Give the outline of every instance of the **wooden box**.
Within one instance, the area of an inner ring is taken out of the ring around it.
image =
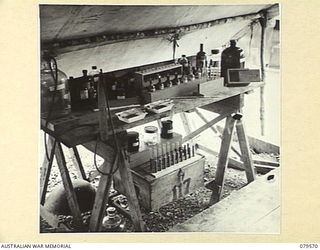
[[[259,82],[261,81],[260,74],[260,70],[258,69],[245,69],[239,68],[241,69],[228,69],[227,72],[227,78],[225,84],[227,87],[231,87],[244,86],[248,85],[252,82]]]
[[[182,66],[181,64],[177,64],[171,63],[173,64],[164,65],[153,68],[147,69],[143,69],[145,70],[135,72],[135,80],[136,88],[141,90],[147,87],[149,87],[149,81],[153,79],[156,79],[157,74],[159,74],[163,76],[165,76],[168,74],[173,76],[175,72],[176,72],[181,75],[182,73]]]
[[[149,173],[148,169],[149,165],[132,170],[133,178],[135,184],[138,197],[140,201],[140,205],[149,211],[155,211],[164,205],[181,198],[190,193],[191,193],[204,186],[204,181],[203,177],[204,171],[204,165],[205,161],[204,156],[196,155],[195,156],[156,173]],[[114,183],[114,188],[120,192],[123,192],[121,182],[115,178]]]

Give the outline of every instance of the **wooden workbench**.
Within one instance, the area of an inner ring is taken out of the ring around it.
[[[243,106],[244,93],[249,92],[263,85],[263,83],[253,83],[244,87],[218,87],[210,97],[181,97],[174,99],[174,107],[170,112],[166,112],[159,114],[149,114],[142,120],[128,124],[121,121],[115,116],[115,111],[111,112],[115,133],[120,133],[128,129],[175,114],[193,110],[199,107],[206,109],[219,114],[219,116],[208,122],[195,131],[191,131],[183,140],[183,143],[191,139],[220,121],[226,118],[226,127],[223,135],[218,164],[216,178],[213,189],[213,200],[218,201],[222,192],[224,180],[224,172],[228,163],[228,155],[232,140],[233,132],[237,130],[243,161],[247,168],[246,170],[248,182],[252,182],[254,178],[253,171],[253,166],[248,143],[241,120],[241,116],[232,116],[232,114],[239,112]],[[75,155],[77,167],[85,180],[86,178],[76,146],[81,144],[92,151],[95,151],[94,146],[100,132],[99,123],[99,112],[74,112],[68,117],[57,120],[51,121],[47,127],[42,124],[42,129],[49,134],[48,150],[52,158],[44,160],[41,176],[41,203],[44,203],[47,184],[50,174],[50,170],[54,155],[56,158],[66,192],[70,208],[75,219],[75,225],[81,230],[80,212],[72,186],[71,180],[66,165],[61,143],[68,147],[73,149]],[[91,218],[90,227],[90,231],[100,231],[102,218],[105,208],[105,191],[110,189],[110,178],[106,175],[101,177]],[[129,205],[133,213],[132,217],[135,228],[139,231],[143,231],[140,210],[137,200],[130,171],[127,165],[123,168],[118,168],[126,186]],[[99,148],[96,152],[105,159],[104,163],[101,167],[101,171],[108,172],[115,163],[118,156],[113,147],[112,136],[111,130],[106,131],[111,138],[105,142],[99,143]]]

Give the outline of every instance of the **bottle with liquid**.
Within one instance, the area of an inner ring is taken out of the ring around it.
[[[186,56],[187,55],[182,55],[182,56],[179,61],[179,63],[182,65],[182,69],[183,75],[187,75],[188,74],[187,70],[188,72],[188,64],[189,62]]]
[[[206,54],[203,50],[203,44],[200,44],[200,51],[197,53],[196,58],[196,67],[200,69],[201,71],[202,74],[203,72],[204,67],[205,69],[205,65],[207,58],[206,59]]]
[[[103,231],[108,232],[119,232],[124,231],[124,223],[120,215],[116,212],[116,208],[112,207],[108,207],[106,216],[103,218],[102,225]]]

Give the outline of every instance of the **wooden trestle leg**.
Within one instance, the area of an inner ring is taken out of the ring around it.
[[[131,218],[136,232],[143,232],[144,230],[144,225],[141,214],[140,207],[135,188],[132,175],[130,169],[129,163],[127,158],[123,150],[121,150],[120,155],[119,169],[120,177],[124,186],[125,194],[127,197],[130,210]]]
[[[228,165],[229,153],[233,137],[234,131],[236,129],[240,146],[241,152],[241,158],[244,163],[246,175],[248,183],[252,182],[255,178],[254,171],[254,167],[250,151],[249,144],[245,131],[243,123],[241,120],[242,116],[241,114],[236,114],[233,116],[228,116],[226,120],[225,128],[224,128],[220,150],[215,178],[213,188],[213,192],[211,197],[210,204],[214,204],[220,200],[223,193],[223,189],[225,177],[225,171]]]
[[[43,205],[44,205],[45,201],[48,184],[54,157],[55,150],[56,146],[56,142],[55,139],[50,136],[49,136],[47,144],[47,149],[50,154],[48,160],[46,155],[44,156],[44,160],[41,168],[40,187],[40,204]]]
[[[226,118],[226,122],[225,127],[223,133],[220,150],[217,166],[215,177],[213,190],[210,202],[210,204],[213,204],[219,201],[223,192],[223,188],[225,176],[225,171],[227,167],[228,163],[228,157],[233,137],[236,122],[237,121],[231,117],[233,116],[229,116]]]
[[[66,192],[67,201],[73,217],[74,226],[77,231],[81,231],[83,227],[80,209],[77,200],[75,192],[73,188],[72,182],[67,168],[65,158],[62,147],[60,142],[57,142],[55,153],[56,159],[60,172],[62,180],[62,182]]]
[[[78,173],[78,176],[84,180],[87,180],[87,178],[83,167],[79,153],[76,146],[75,146],[70,149],[69,150],[70,155],[72,159],[72,161],[74,165],[75,166]]]

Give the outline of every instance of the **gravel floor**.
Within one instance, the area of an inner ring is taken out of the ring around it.
[[[182,199],[172,202],[160,208],[158,211],[148,212],[142,208],[142,217],[146,225],[146,230],[150,232],[165,232],[178,223],[181,223],[208,208],[211,192],[209,189],[204,187],[186,196]],[[237,190],[246,185],[246,179],[244,171],[229,168],[226,172],[226,178],[223,198],[229,195],[232,191]],[[216,157],[206,155],[206,160],[204,176],[204,180],[205,184],[211,181],[214,177],[216,169]],[[83,148],[78,147],[81,154],[84,167],[88,176],[94,169],[93,163],[93,154]],[[61,183],[61,180],[58,168],[54,161],[49,183],[47,197],[57,185]],[[67,165],[72,179],[78,178],[72,163],[72,159],[65,147]],[[57,231],[49,225],[41,217],[40,226],[40,232],[45,233],[50,233]],[[126,223],[126,232],[130,232],[133,230],[131,222],[123,216],[122,216]],[[258,157],[265,159],[277,159],[277,156],[265,154],[262,154]],[[91,184],[97,187],[100,178],[96,178]],[[98,164],[101,164],[103,160],[98,157],[97,160]]]

